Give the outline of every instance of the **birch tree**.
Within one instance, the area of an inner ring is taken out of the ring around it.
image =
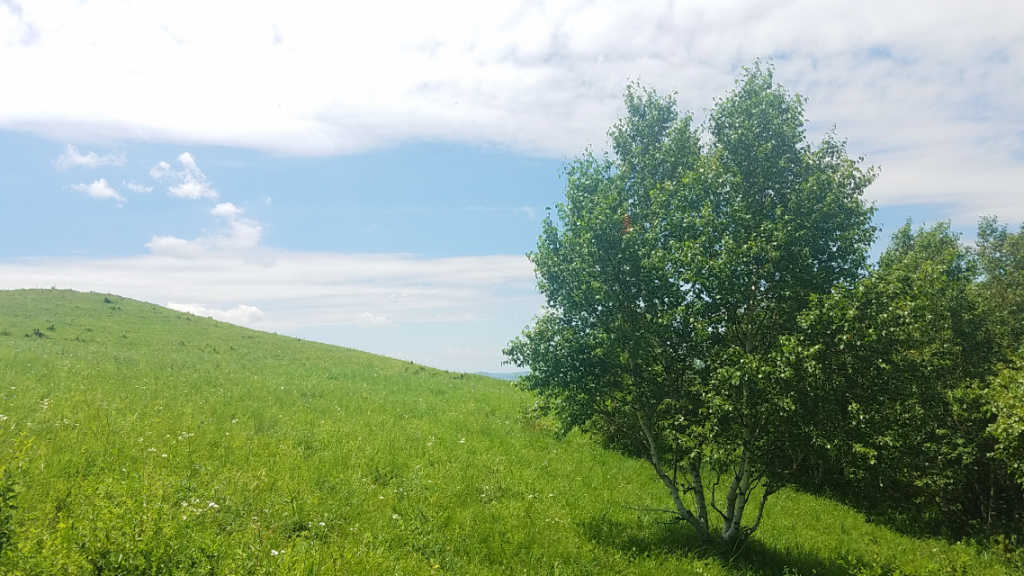
[[[799,471],[802,405],[794,400],[795,387],[779,357],[785,336],[796,330],[796,319],[811,297],[854,282],[865,268],[866,251],[873,237],[872,210],[862,199],[875,174],[847,155],[843,141],[831,133],[815,146],[806,141],[803,100],[775,83],[772,68],[756,64],[741,74],[734,89],[714,106],[704,127],[695,126],[691,115],[678,113],[674,99],[634,85],[625,92],[626,115],[610,129],[611,155],[584,154],[568,166],[566,198],[544,222],[536,251],[530,254],[547,308],[505,351],[510,363],[531,369],[521,385],[539,394],[566,426],[587,428],[612,447],[648,460],[670,497],[669,514],[693,527],[701,536],[733,544],[757,531],[769,497]]]

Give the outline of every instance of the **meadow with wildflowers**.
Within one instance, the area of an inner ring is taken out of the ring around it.
[[[511,383],[482,376],[446,372],[352,350],[250,330],[111,295],[52,290],[0,291],[0,574],[664,574],[1010,574],[1016,567],[990,549],[901,535],[827,499],[784,489],[773,501],[757,540],[727,554],[703,548],[684,526],[664,523],[662,488],[644,463],[604,449],[578,432],[560,438],[550,422],[530,410],[536,399]]]

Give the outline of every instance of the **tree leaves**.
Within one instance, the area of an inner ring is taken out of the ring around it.
[[[874,230],[870,224],[872,210],[861,197],[875,174],[847,157],[843,142],[830,135],[817,148],[805,141],[802,99],[775,84],[772,68],[756,63],[742,74],[734,90],[715,105],[702,135],[688,115],[678,115],[674,99],[633,84],[625,91],[626,115],[609,130],[614,156],[600,159],[588,152],[568,165],[566,199],[544,223],[536,252],[530,253],[547,306],[541,317],[505,350],[511,363],[531,369],[521,383],[553,404],[565,424],[593,429],[610,445],[649,459],[672,492],[679,514],[703,534],[709,531],[701,477],[705,465],[718,472],[733,471],[722,535],[728,539],[739,535],[745,501],[759,482],[777,485],[794,475],[800,450],[792,445],[804,420],[791,372],[779,359],[787,335],[796,333],[798,317],[812,297],[853,282],[862,272]],[[676,491],[695,490],[695,510],[681,508]],[[677,478],[679,470],[689,471],[690,481]]]

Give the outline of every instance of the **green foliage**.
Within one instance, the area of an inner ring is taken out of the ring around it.
[[[1017,353],[1024,340],[1024,232],[1011,233],[994,218],[982,218],[979,224],[976,254],[983,277],[977,288],[978,301],[990,322],[990,328],[994,333],[1000,352],[1005,360]]]
[[[548,401],[567,428],[583,427],[598,433],[608,445],[647,458],[673,498],[674,513],[704,536],[710,535],[713,511],[721,520],[721,539],[731,543],[756,530],[768,496],[796,474],[800,450],[792,442],[795,424],[804,419],[793,400],[792,380],[778,370],[781,337],[796,330],[796,318],[811,297],[854,282],[865,266],[866,249],[873,237],[872,211],[861,198],[875,174],[847,156],[843,142],[830,134],[816,148],[805,141],[802,100],[775,84],[771,68],[755,64],[740,77],[734,90],[711,110],[705,147],[690,117],[677,114],[675,100],[632,85],[626,92],[626,116],[610,129],[614,157],[598,158],[588,152],[568,166],[566,199],[544,223],[536,252],[530,254],[548,305],[546,312],[505,350],[511,362],[531,371],[520,383]],[[756,518],[743,527],[745,505],[758,497]]]
[[[1024,487],[1024,361],[1024,353],[1022,353],[1014,365],[1001,371],[987,391],[989,406],[995,417],[988,430],[996,440],[995,455],[1004,461],[1022,487]]]
[[[832,493],[910,529],[924,529],[958,537],[981,532],[1011,531],[1021,526],[1024,498],[1007,476],[1005,466],[991,458],[993,439],[986,431],[991,419],[986,390],[998,354],[989,318],[974,296],[977,268],[974,256],[943,223],[914,232],[908,223],[897,232],[874,270],[855,285],[817,300],[801,318],[801,334],[788,342],[789,366],[806,387],[799,396],[803,402],[820,407],[820,417],[808,423],[803,444],[811,446],[804,487]]]

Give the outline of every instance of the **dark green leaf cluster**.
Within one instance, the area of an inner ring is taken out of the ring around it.
[[[1004,461],[1021,486],[1024,487],[1024,350],[1022,350],[1013,364],[1001,372],[987,391],[987,400],[994,417],[988,430],[996,441],[995,455]]]
[[[980,304],[988,287],[979,283],[978,260],[943,223],[914,232],[908,223],[893,236],[890,246],[870,274],[851,287],[815,300],[801,318],[801,333],[790,342],[788,363],[804,388],[799,395],[802,402],[819,407],[819,417],[808,422],[801,443],[809,447],[806,469],[810,472],[798,482],[807,488],[830,492],[908,528],[925,529],[959,537],[981,531],[1006,531],[1019,524],[1024,505],[1021,490],[1006,473],[1006,463],[992,457],[994,438],[986,432],[992,420],[986,389],[1000,359],[997,325]]]

